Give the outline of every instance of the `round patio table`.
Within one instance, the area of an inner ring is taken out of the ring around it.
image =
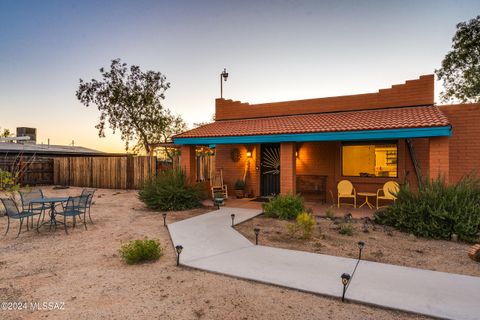
[[[374,206],[369,201],[369,197],[376,197],[377,195],[376,193],[366,192],[358,192],[357,195],[365,197],[365,202],[360,205],[359,208],[360,208],[365,205],[369,205],[368,206],[371,210]]]
[[[49,204],[50,208],[49,217],[50,215],[50,222],[47,221],[38,226],[37,229],[46,224],[50,224],[50,228],[54,225],[55,229],[58,222],[59,223],[63,224],[63,222],[59,221],[56,220],[56,211],[55,207],[57,203],[63,203],[68,201],[69,197],[53,197],[51,198],[42,198],[34,199],[30,201],[30,204]]]

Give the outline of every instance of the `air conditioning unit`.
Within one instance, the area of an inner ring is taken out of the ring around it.
[[[21,127],[17,127],[16,130],[16,136],[19,137],[25,137],[27,136],[31,139],[23,141],[19,141],[18,143],[31,144],[36,144],[37,129],[35,128]]]

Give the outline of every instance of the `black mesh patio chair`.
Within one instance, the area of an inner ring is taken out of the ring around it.
[[[31,200],[45,198],[41,189],[35,189],[37,190],[23,191],[19,191],[20,197],[21,197],[22,207],[22,211],[28,211],[32,212],[33,215],[42,215],[42,222],[43,222],[45,215],[45,211],[46,207],[45,204],[35,203],[31,203]],[[32,228],[33,226],[33,217],[32,219]],[[28,218],[27,220],[27,229],[28,227]]]
[[[83,189],[81,194],[82,196],[86,195],[90,196],[88,201],[87,206],[88,214],[90,222],[93,224],[93,219],[92,221],[91,216],[90,214],[92,202],[94,194],[96,191],[96,189]]]
[[[28,225],[28,220],[31,216],[33,222],[33,216],[34,216],[33,212],[29,211],[20,211],[16,203],[13,199],[9,198],[2,198],[0,199],[3,204],[8,220],[7,229],[4,236],[6,236],[9,230],[10,224],[10,219],[20,220],[19,232],[18,230],[17,239],[21,232],[24,220],[25,219],[27,219],[27,227]],[[38,231],[38,221],[37,223],[37,233]],[[40,221],[40,217],[39,215],[39,219]]]
[[[62,215],[64,218],[63,225],[64,223],[65,233],[68,234],[67,227],[67,217],[73,217],[73,229],[76,225],[76,220],[77,216],[82,221],[81,217],[83,214],[83,223],[86,230],[87,230],[86,221],[87,204],[89,200],[90,196],[88,195],[80,195],[82,196],[69,197],[66,203],[63,207],[63,211],[57,212],[57,215]]]

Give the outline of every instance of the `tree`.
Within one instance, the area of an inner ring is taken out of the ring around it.
[[[81,79],[76,95],[82,104],[88,107],[92,104],[96,105],[100,113],[99,123],[95,126],[99,131],[99,137],[105,137],[106,121],[115,134],[117,130],[121,132],[121,137],[125,142],[126,151],[128,150],[131,142],[135,141],[137,145],[149,154],[153,152],[152,144],[158,142],[165,137],[170,137],[172,132],[177,133],[177,130],[184,130],[185,126],[181,117],[172,115],[168,109],[163,108],[161,102],[165,97],[165,91],[170,87],[170,83],[166,81],[166,77],[159,72],[153,71],[142,72],[140,67],[133,65],[129,67],[119,59],[114,59],[111,63],[109,72],[100,67],[102,79],[98,80],[93,79],[89,82],[85,82]]]
[[[444,102],[454,100],[459,100],[462,102],[480,102],[480,16],[477,17],[467,22],[462,22],[457,25],[457,30],[452,40],[452,50],[447,54],[442,62],[442,67],[435,71],[438,78],[443,80],[445,89],[441,94],[441,97]]]
[[[3,132],[0,132],[0,137],[4,138],[11,137],[12,135],[11,131],[9,129],[5,128],[4,127]]]

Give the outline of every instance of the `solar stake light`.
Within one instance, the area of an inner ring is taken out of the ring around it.
[[[260,228],[256,227],[255,226],[254,231],[256,239],[255,244],[258,245],[258,239],[260,231]]]
[[[345,295],[347,286],[351,278],[350,274],[347,273],[343,273],[341,276],[341,280],[343,285],[342,302],[346,301],[345,300]]]
[[[356,244],[358,244],[359,251],[359,255],[358,260],[361,260],[361,257],[362,251],[365,245],[365,242],[364,241],[360,241]]]
[[[234,224],[235,214],[231,214],[231,222],[232,220],[231,226],[234,227]]]
[[[183,246],[182,245],[178,245],[175,247],[177,254],[177,266],[179,266],[180,259],[180,255],[183,250]]]
[[[166,220],[167,214],[168,213],[164,212],[162,213],[164,226],[166,226]]]

